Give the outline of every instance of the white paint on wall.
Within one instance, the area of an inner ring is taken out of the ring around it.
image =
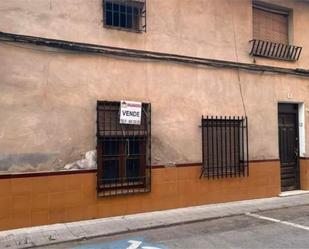
[[[66,164],[64,167],[64,169],[68,170],[83,169],[92,169],[96,168],[96,152],[94,149],[93,151],[89,151],[85,153],[85,158],[80,160],[78,160],[72,163]]]
[[[304,103],[300,103],[298,104],[299,114],[299,154],[301,157],[305,156],[306,152],[305,147],[305,105]]]

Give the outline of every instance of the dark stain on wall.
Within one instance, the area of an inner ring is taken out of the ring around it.
[[[23,153],[19,154],[0,154],[0,171],[6,171],[13,167],[15,171],[16,170],[19,171],[23,171],[32,167],[34,168],[38,167],[38,166],[49,162],[55,159],[55,158],[57,154],[53,153]]]

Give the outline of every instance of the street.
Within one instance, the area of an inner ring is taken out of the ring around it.
[[[309,248],[309,205],[285,208],[268,211],[216,219],[206,221],[175,226],[164,228],[148,230],[107,237],[101,237],[89,240],[59,244],[43,247],[45,249],[67,249],[71,248],[78,249],[194,249],[217,248],[305,248]]]

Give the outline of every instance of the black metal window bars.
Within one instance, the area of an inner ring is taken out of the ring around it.
[[[302,47],[279,43],[254,39],[250,41],[252,47],[251,48],[250,55],[264,57],[279,59],[286,60],[295,61],[299,59],[302,49]]]
[[[248,121],[247,117],[232,117],[202,116],[202,147],[203,165],[201,175],[210,178],[236,177],[247,176],[249,175],[248,150]]]
[[[140,32],[146,32],[146,0],[103,0],[103,19],[105,27],[129,31]]]
[[[120,124],[120,102],[98,101],[97,104],[97,180],[97,196],[108,196],[149,192],[151,188],[151,113],[150,104],[142,104],[142,116],[140,125]]]

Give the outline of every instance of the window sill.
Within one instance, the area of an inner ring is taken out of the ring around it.
[[[128,32],[141,34],[142,33],[146,31],[138,29],[133,29],[120,27],[108,25],[104,24],[104,28],[115,30],[121,31],[125,31]]]

